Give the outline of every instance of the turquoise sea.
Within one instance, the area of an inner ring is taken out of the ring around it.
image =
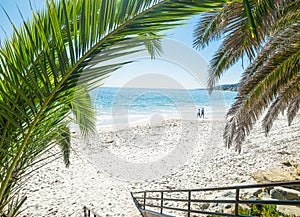
[[[224,118],[225,113],[233,102],[237,94],[236,92],[224,91],[215,91],[210,95],[207,89],[159,89],[137,88],[123,88],[101,87],[91,92],[97,112],[97,126],[132,123],[141,121],[148,120],[154,117],[162,119],[174,118],[187,119],[196,119],[197,109],[203,107],[205,110],[205,119],[217,119]]]

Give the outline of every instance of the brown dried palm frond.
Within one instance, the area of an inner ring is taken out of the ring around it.
[[[227,147],[234,146],[240,152],[241,144],[250,132],[253,126],[260,117],[265,109],[277,98],[281,91],[285,89],[288,85],[299,78],[300,64],[300,20],[298,19],[290,25],[286,27],[283,31],[272,37],[270,39],[265,45],[260,53],[250,66],[245,71],[241,80],[241,87],[238,94],[236,102],[232,106],[227,115],[227,121],[224,134],[225,143]]]
[[[293,1],[287,0],[283,1],[282,0],[279,4],[278,10],[274,13],[278,13],[274,16],[272,16],[273,18],[273,20],[271,28],[269,28],[271,35],[276,34],[276,33],[281,31],[287,26],[291,25],[295,20],[299,19],[300,1],[298,0]]]
[[[274,122],[280,113],[284,113],[285,110],[290,107],[290,105],[294,104],[293,102],[298,100],[299,98],[300,100],[300,93],[298,88],[298,84],[300,81],[300,74],[298,78],[299,79],[297,79],[285,88],[277,97],[268,109],[268,110],[262,122],[262,126],[265,132],[266,136],[267,136],[270,131],[272,127]]]
[[[297,114],[299,110],[300,106],[300,93],[291,100],[287,110],[288,121],[288,125],[290,126]]]

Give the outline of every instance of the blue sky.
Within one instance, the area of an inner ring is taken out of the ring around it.
[[[150,58],[145,55],[140,58],[134,63],[124,67],[113,73],[104,83],[105,86],[123,86],[125,85],[137,87],[142,87],[175,88],[177,87],[168,86],[168,80],[156,80],[158,76],[154,76],[156,79],[143,81],[143,76],[151,74],[160,75],[165,78],[167,77],[171,80],[175,80],[184,88],[199,88],[204,87],[207,79],[204,75],[207,73],[207,64],[220,44],[219,41],[213,43],[209,46],[202,50],[198,51],[194,50],[192,45],[193,39],[193,31],[195,24],[199,21],[199,16],[196,16],[187,21],[187,24],[176,28],[167,32],[166,49],[165,53],[169,53],[168,57],[163,57],[156,60],[150,60]],[[26,19],[30,18],[32,12],[30,8],[29,0],[0,0],[0,4],[6,11],[14,23],[18,26],[22,21],[17,8],[18,6],[24,18]],[[219,83],[222,84],[237,83],[243,70],[241,62],[240,60],[239,62],[225,73],[221,78]],[[0,8],[0,24],[9,36],[12,30],[11,26],[4,12]],[[45,6],[45,0],[31,0],[33,9],[36,10]],[[2,40],[6,37],[3,31],[0,31],[0,39]],[[199,59],[190,58],[195,56]],[[196,76],[199,80],[195,79]],[[195,65],[195,67],[190,66]]]

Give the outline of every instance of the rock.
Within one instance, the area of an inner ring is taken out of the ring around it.
[[[218,206],[218,203],[214,203],[210,204],[209,208],[212,209],[210,208],[214,208]]]
[[[262,192],[257,198],[259,197],[260,199],[265,200],[270,200],[271,199],[270,195],[266,192]]]
[[[276,208],[276,210],[289,216],[298,217],[300,217],[300,207],[294,206],[288,206],[278,205]]]
[[[260,195],[264,192],[263,191],[262,189],[256,189],[256,191],[252,194],[256,197],[260,197],[258,196]]]
[[[232,205],[229,205],[229,204],[223,207],[225,208],[222,209],[222,213],[225,213],[232,214],[234,210],[233,211]]]
[[[271,190],[270,194],[271,198],[275,199],[284,200],[300,200],[300,191],[294,190],[295,189],[290,189],[282,187],[273,187],[275,188]]]
[[[229,198],[235,198],[236,195],[235,192],[229,191],[225,192],[222,194],[222,197]]]
[[[276,182],[293,181],[300,177],[297,177],[296,174],[292,174],[291,172],[278,169],[272,169],[270,170],[264,170],[258,171],[252,174],[253,179],[257,182],[259,183]]]
[[[280,200],[284,200],[285,199],[281,192],[274,189],[272,189],[270,193],[271,198]]]
[[[295,166],[296,168],[296,174],[299,175],[300,175],[300,163],[299,163]]]
[[[224,205],[226,206],[223,208],[228,209],[232,208],[232,205],[230,204],[226,204],[228,205]]]
[[[259,195],[263,192],[261,188],[257,189],[245,189],[241,194],[241,198],[245,198],[247,199],[255,197],[259,197]]]
[[[205,210],[209,208],[210,204],[208,203],[204,203],[199,205],[200,210]]]
[[[283,166],[291,167],[292,165],[290,161],[288,160],[281,162],[281,164],[285,165]]]
[[[281,155],[291,155],[291,153],[283,150],[284,151],[278,151],[277,153]]]

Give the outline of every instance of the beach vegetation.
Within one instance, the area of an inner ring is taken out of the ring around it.
[[[248,205],[248,207],[244,208],[240,206],[239,207],[239,214],[242,215],[256,216],[269,217],[287,217],[289,216],[276,210],[276,205],[270,205],[266,204],[264,205]]]
[[[221,44],[211,60],[210,64],[208,84],[211,91],[221,76],[232,66],[242,59],[244,64],[248,64],[240,79],[238,94],[234,103],[233,103],[226,116],[226,124],[223,137],[228,148],[233,146],[237,151],[241,152],[241,145],[250,133],[254,125],[260,120],[262,120],[262,126],[267,136],[275,120],[282,113],[286,113],[289,125],[291,124],[300,108],[299,84],[300,76],[299,72],[300,66],[300,14],[299,10],[300,4],[300,0],[276,0],[272,1],[268,0],[244,0],[242,1],[237,1],[226,4],[221,10],[206,13],[202,16],[200,21],[194,32],[194,46],[199,49],[204,47],[211,42],[215,40],[221,40]]]
[[[290,215],[287,215],[276,210],[276,205],[267,205],[269,204],[261,205],[257,205],[251,204],[253,205],[249,205],[246,207],[238,206],[239,215],[248,216],[252,216],[269,217],[287,217]],[[214,217],[221,217],[222,216],[216,215],[214,215]],[[231,213],[234,214],[234,212]],[[213,216],[209,216],[212,217],[213,217]]]

